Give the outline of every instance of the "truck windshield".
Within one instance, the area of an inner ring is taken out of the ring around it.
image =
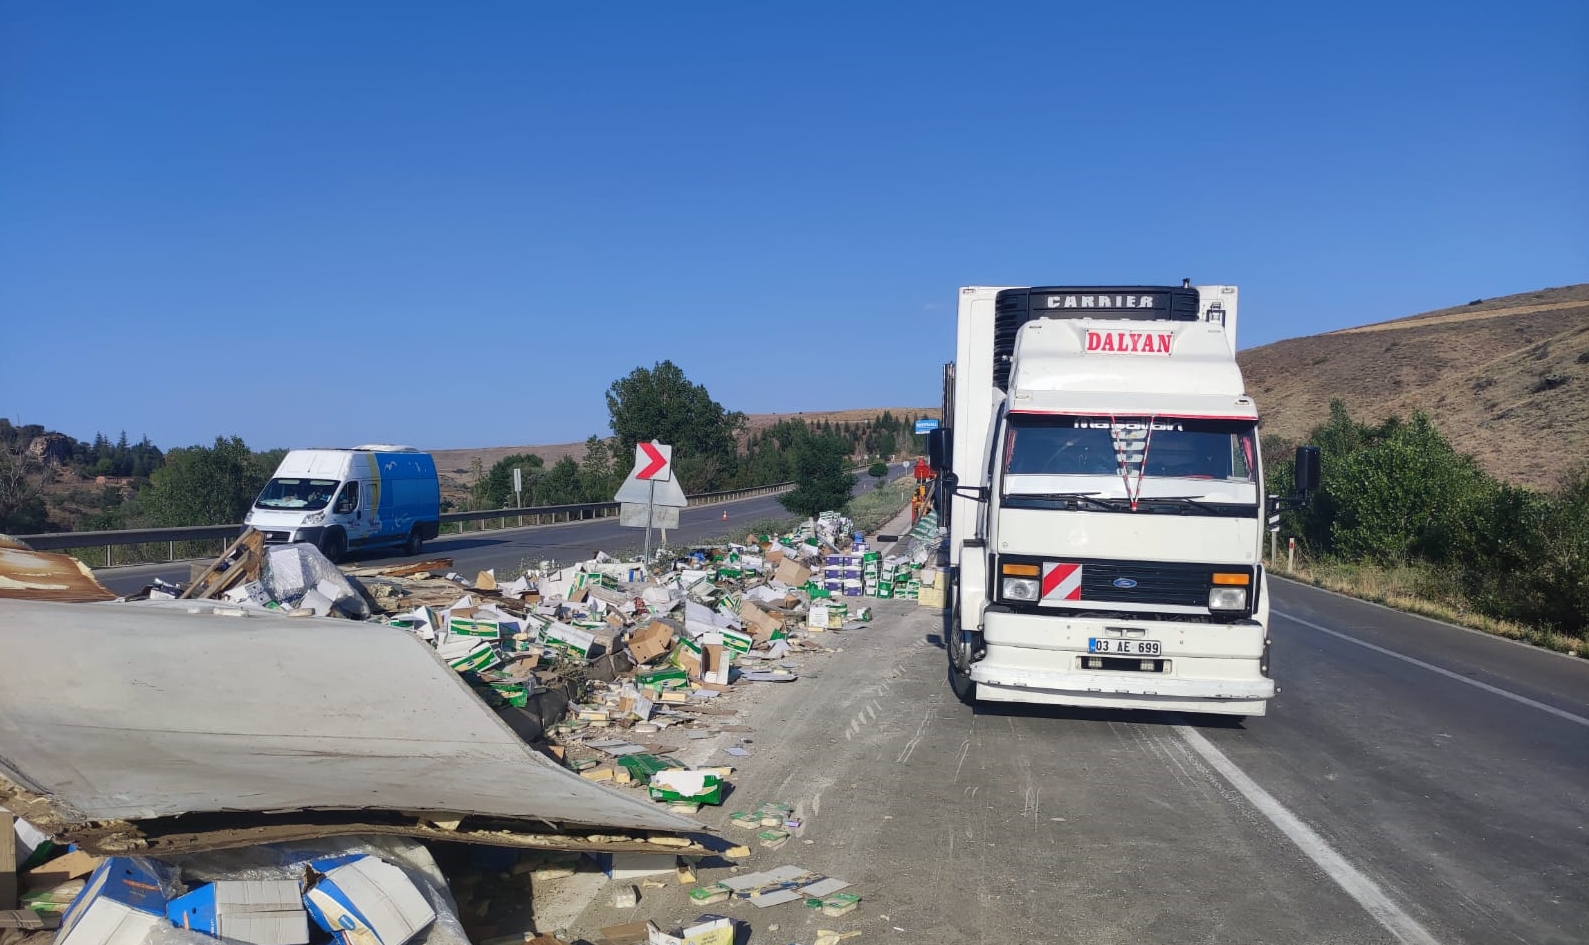
[[[1169,417],[1083,417],[1010,414],[1003,459],[1006,475],[1121,475],[1160,478],[1212,479],[1230,482],[1253,482],[1256,457],[1256,427],[1252,421],[1207,420]]]
[[[268,509],[318,510],[326,507],[339,484],[337,480],[292,478],[274,478],[268,483],[256,502],[256,507]]]

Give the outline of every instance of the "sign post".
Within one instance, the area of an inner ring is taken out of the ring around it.
[[[651,555],[651,532],[654,527],[666,528],[679,526],[679,509],[687,506],[687,500],[672,473],[671,461],[672,447],[653,442],[636,444],[636,465],[615,496],[615,501],[621,503],[619,525],[627,527],[643,527],[645,531],[645,560],[649,563]]]
[[[655,499],[656,483],[654,479],[649,481],[649,490],[647,508],[647,522],[645,530],[644,551],[642,560],[649,563],[651,559],[651,535],[655,517]]]
[[[516,507],[523,508],[522,493],[522,469],[516,466],[513,470],[513,486],[516,496]]]

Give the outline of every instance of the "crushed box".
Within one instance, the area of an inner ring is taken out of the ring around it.
[[[433,922],[437,915],[419,890],[400,868],[373,856],[354,854],[311,861],[313,882],[304,896],[304,902],[317,925],[334,936],[343,945],[404,945]]]
[[[149,861],[126,857],[113,857],[106,860],[93,872],[83,890],[63,916],[54,940],[55,945],[140,945],[150,933],[166,923],[166,900],[164,888],[167,878],[156,872]]]

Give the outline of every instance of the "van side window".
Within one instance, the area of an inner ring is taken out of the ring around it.
[[[359,481],[351,481],[346,484],[336,507],[337,514],[347,514],[357,510],[359,502]]]

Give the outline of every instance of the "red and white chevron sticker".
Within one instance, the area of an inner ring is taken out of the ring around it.
[[[1082,565],[1065,563],[1045,563],[1043,567],[1042,588],[1042,598],[1060,600],[1081,600]]]

